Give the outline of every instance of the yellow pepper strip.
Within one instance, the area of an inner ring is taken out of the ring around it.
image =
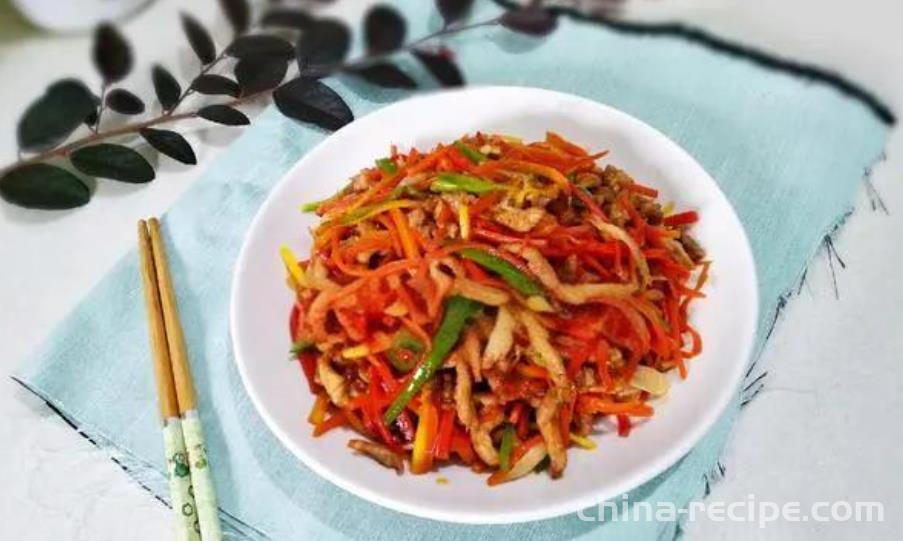
[[[310,286],[305,273],[301,268],[297,261],[297,260],[290,248],[283,244],[280,248],[280,254],[288,273],[296,288],[309,288]]]
[[[388,211],[398,231],[403,250],[408,259],[416,260],[420,258],[420,254],[416,243],[413,237],[406,216],[397,208],[392,208]]]
[[[534,295],[527,298],[525,303],[528,308],[533,311],[538,312],[554,312],[554,309],[546,298],[540,295]]]
[[[468,205],[464,204],[459,206],[458,212],[458,216],[461,238],[464,240],[469,240],[471,228],[470,225],[470,218]]]
[[[365,357],[371,353],[370,348],[364,344],[360,345],[343,349],[341,353],[342,357],[349,359],[354,359],[361,358]]]
[[[318,394],[315,402],[311,410],[307,420],[311,425],[318,425],[324,421],[329,404],[329,399],[326,394]]]
[[[590,450],[595,450],[597,447],[596,443],[589,439],[578,435],[574,433],[569,433],[569,437],[570,441],[579,446],[585,449]]]
[[[373,206],[359,208],[347,213],[340,218],[341,225],[352,225],[367,219],[380,213],[394,209],[414,207],[418,205],[416,201],[405,199],[399,199],[384,202]]]
[[[438,430],[438,414],[436,406],[431,402],[431,389],[427,388],[421,392],[421,402],[417,427],[413,444],[411,467],[411,472],[415,474],[421,474],[429,472],[432,468],[433,462],[433,448]]]

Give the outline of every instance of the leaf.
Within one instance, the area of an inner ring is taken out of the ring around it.
[[[413,54],[438,81],[443,86],[449,87],[464,86],[464,79],[462,73],[449,52],[445,50],[435,53],[419,50],[414,50]]]
[[[203,65],[206,65],[214,61],[216,57],[216,49],[212,38],[206,29],[195,19],[189,15],[182,13],[182,25],[191,47]]]
[[[21,150],[38,151],[50,149],[62,142],[96,109],[96,99],[83,83],[74,79],[64,79],[49,86],[44,95],[30,105],[26,110],[17,127],[17,139]]]
[[[95,66],[101,74],[105,84],[116,82],[124,78],[132,68],[132,57],[130,45],[114,26],[108,23],[102,23],[95,29],[92,56]]]
[[[436,5],[445,22],[446,26],[464,18],[469,12],[473,4],[473,0],[437,0]]]
[[[75,208],[86,204],[90,199],[91,195],[87,186],[75,175],[64,169],[46,164],[40,163],[25,166],[12,170],[0,179],[0,195],[8,202],[27,208],[54,210]]]
[[[514,9],[506,12],[499,19],[500,24],[514,31],[530,35],[539,36],[543,36],[552,32],[557,26],[557,19],[552,13],[538,5],[532,4],[527,7]]]
[[[142,137],[155,149],[159,152],[168,156],[182,163],[193,165],[197,163],[196,157],[189,143],[179,134],[173,131],[148,128],[143,128],[139,132]]]
[[[93,109],[84,120],[84,124],[89,127],[93,127],[99,119],[98,113],[97,109]]]
[[[294,48],[289,42],[279,37],[268,35],[251,35],[237,38],[226,50],[226,54],[241,59],[258,57],[275,58],[288,60],[294,56]]]
[[[152,80],[156,95],[164,110],[168,110],[177,105],[181,92],[181,88],[178,82],[170,72],[160,65],[154,65],[152,69]]]
[[[142,100],[137,96],[127,90],[118,88],[113,90],[106,95],[105,101],[107,106],[114,111],[122,114],[133,115],[142,114],[145,110],[145,106]]]
[[[197,113],[198,116],[207,120],[221,124],[231,126],[237,126],[250,124],[248,117],[238,110],[232,107],[225,105],[211,105],[201,108]]]
[[[235,74],[243,95],[247,95],[274,88],[282,82],[288,66],[286,61],[279,59],[266,59],[249,58],[240,60],[235,67]]]
[[[220,0],[220,5],[223,10],[233,29],[236,34],[240,34],[246,31],[250,24],[250,7],[246,0]]]
[[[296,47],[296,54],[300,71],[303,75],[309,71],[316,73],[322,73],[345,59],[350,48],[351,32],[345,24],[335,19],[321,19],[315,21],[313,25],[301,35]]]
[[[329,130],[336,130],[353,121],[354,117],[350,109],[343,99],[331,88],[319,81],[307,78],[296,78],[284,84],[274,91],[273,95],[276,106],[284,115],[297,120],[308,122]]]
[[[404,42],[406,31],[406,23],[397,10],[387,5],[377,5],[370,9],[365,16],[364,31],[367,48],[370,54],[384,54],[398,49]]]
[[[207,95],[226,95],[236,97],[240,96],[240,88],[236,82],[224,76],[211,74],[204,74],[199,76],[192,82],[191,87],[194,91]]]
[[[348,70],[348,73],[358,76],[375,85],[388,88],[416,88],[416,82],[394,65],[388,62],[380,62],[365,67]]]
[[[306,30],[313,24],[314,20],[311,16],[301,10],[286,8],[275,8],[266,12],[261,19],[260,24],[263,26],[282,27],[300,30]]]
[[[105,143],[81,148],[73,152],[70,157],[73,166],[81,172],[90,176],[111,179],[131,183],[144,183],[152,181],[156,176],[153,167],[140,153],[126,146]]]
[[[93,102],[93,108],[91,112],[85,118],[83,123],[90,128],[92,128],[96,125],[99,120],[99,108],[101,101],[99,97],[91,93],[91,98]]]

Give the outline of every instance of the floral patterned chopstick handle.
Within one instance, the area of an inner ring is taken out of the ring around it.
[[[190,474],[196,503],[202,541],[218,541],[222,539],[217,500],[208,463],[206,451],[206,444],[197,410],[191,410],[183,413],[182,424],[182,429],[188,454]]]
[[[196,504],[193,492],[189,464],[189,456],[186,447],[182,424],[179,418],[173,417],[164,421],[163,432],[167,474],[170,490],[171,503],[176,519],[176,541],[201,541],[201,532]]]

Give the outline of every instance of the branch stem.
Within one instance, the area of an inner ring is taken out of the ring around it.
[[[175,105],[158,116],[144,121],[127,124],[100,133],[100,115],[103,109],[103,101],[101,102],[98,120],[93,133],[59,147],[22,159],[20,150],[18,161],[0,169],[0,178],[15,169],[59,157],[63,157],[80,148],[116,137],[136,133],[145,128],[197,117],[197,110],[175,114],[175,110],[181,105],[184,100],[194,92],[190,84],[179,97]],[[397,50],[382,54],[367,56],[332,67],[335,72],[368,65],[402,51],[410,52],[425,43],[441,37],[473,29],[498,24],[499,17],[465,25],[449,25],[431,34],[424,36],[404,45]],[[236,98],[223,105],[234,106],[271,92],[273,88]],[[222,51],[219,56],[210,63],[203,67],[195,79],[207,73],[226,56]],[[102,94],[106,94],[106,88],[102,88]]]

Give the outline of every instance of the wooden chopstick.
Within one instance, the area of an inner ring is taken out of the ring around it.
[[[191,375],[184,334],[179,319],[175,294],[167,260],[166,251],[161,235],[159,221],[155,218],[149,218],[146,228],[149,238],[149,253],[154,273],[147,272],[148,276],[155,278],[155,289],[160,309],[171,376],[170,380],[174,391],[177,413],[187,455],[187,461],[196,510],[197,528],[203,541],[218,541],[222,539],[217,500],[207,458],[206,445],[197,408],[197,399]],[[152,340],[155,332],[151,323]]]
[[[187,451],[184,440],[172,370],[162,307],[158,287],[158,282],[149,234],[145,221],[141,220],[138,224],[140,267],[144,292],[159,407],[163,429],[164,446],[169,484],[171,505],[176,517],[176,539],[183,541],[200,541],[200,527],[191,482]]]
[[[152,256],[149,236],[145,221],[141,220],[138,225],[139,251],[141,262],[141,274],[145,297],[152,354],[157,386],[157,394],[161,418],[164,422],[169,419],[179,415],[177,398],[174,385],[161,304],[157,288],[157,278]]]
[[[150,218],[148,222],[152,251],[158,286],[172,371],[179,411],[180,415],[196,408],[196,398],[192,379],[188,363],[188,356],[183,331],[180,323],[172,281],[169,271],[165,247],[161,239],[159,221],[155,218]]]

